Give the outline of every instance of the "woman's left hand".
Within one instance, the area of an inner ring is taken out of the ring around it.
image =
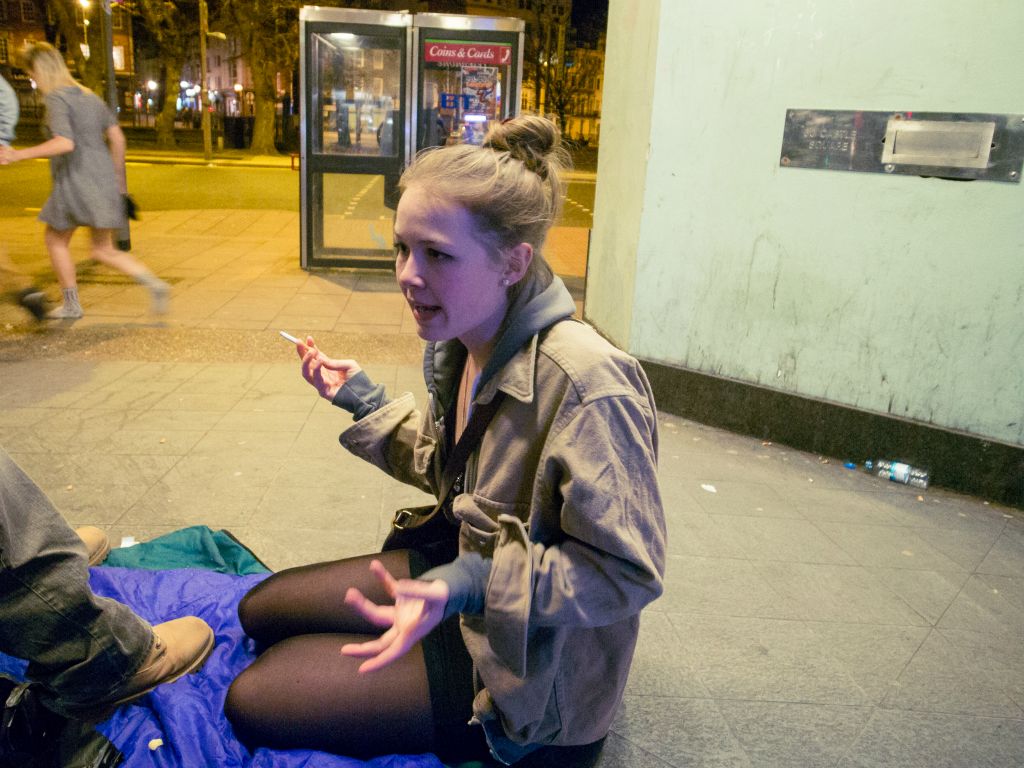
[[[16,161],[15,152],[14,148],[6,145],[0,145],[0,165],[7,165]]]
[[[378,560],[372,560],[369,568],[382,582],[395,600],[395,605],[378,605],[370,601],[358,589],[350,588],[346,594],[346,602],[371,623],[388,629],[378,638],[364,643],[349,643],[340,648],[343,655],[368,659],[359,666],[360,673],[371,672],[386,666],[401,656],[441,622],[449,596],[449,587],[443,580],[425,581],[406,579],[396,580]]]

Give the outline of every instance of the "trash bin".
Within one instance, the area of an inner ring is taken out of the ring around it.
[[[225,144],[230,147],[237,149],[244,149],[251,145],[254,117],[228,116],[223,117]]]
[[[245,148],[244,139],[244,127],[241,117],[225,116],[223,119],[223,124],[225,144],[228,148],[241,149]]]

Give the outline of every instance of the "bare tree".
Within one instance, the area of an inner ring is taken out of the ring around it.
[[[543,114],[558,110],[561,97],[553,98],[552,88],[563,89],[573,78],[567,76],[566,50],[568,27],[568,19],[552,12],[551,5],[543,3],[533,3],[533,18],[526,24],[524,52],[524,78],[527,82],[532,81],[534,97],[533,109],[538,113]]]
[[[221,9],[222,22],[231,30],[230,34],[241,42],[240,54],[249,64],[253,79],[254,119],[252,139],[249,151],[254,154],[272,154],[276,152],[274,141],[274,122],[278,97],[276,81],[278,72],[289,71],[296,65],[298,54],[298,0],[224,0]]]
[[[97,3],[91,3],[86,9],[76,0],[34,0],[39,18],[43,20],[44,33],[47,41],[60,48],[62,40],[66,48],[66,54],[71,58],[75,72],[82,83],[94,91],[101,93],[105,76],[105,62],[102,56],[86,56],[82,48],[83,42],[91,52],[102,52],[104,48],[102,29],[96,9]],[[91,22],[80,28],[76,13],[82,13],[84,21]]]
[[[567,114],[579,114],[583,97],[593,93],[595,84],[602,74],[601,61],[598,57],[586,54],[586,49],[577,49],[571,52],[571,59],[568,55],[545,70],[545,89],[547,96],[546,102],[548,111],[553,112],[558,116],[559,124],[564,132],[567,128]]]
[[[538,9],[532,20],[526,24],[524,39],[524,83],[532,82],[534,101],[533,105],[525,104],[523,106],[538,113],[542,112],[543,75],[546,47],[546,42],[549,32]]]
[[[154,43],[160,63],[160,75],[163,103],[156,119],[156,138],[158,147],[175,147],[174,126],[177,110],[176,100],[184,64],[198,37],[198,5],[180,2],[167,2],[163,0],[134,0],[134,10],[141,18]]]
[[[578,53],[575,46],[575,39],[569,31],[567,18],[552,13],[549,5],[535,3],[533,17],[526,27],[524,60],[525,66],[524,79],[533,84],[534,103],[531,107],[540,114],[554,114],[558,119],[560,127],[565,130],[570,109],[591,87],[595,79],[600,73],[593,57]]]

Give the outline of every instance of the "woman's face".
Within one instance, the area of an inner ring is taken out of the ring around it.
[[[496,337],[508,306],[507,288],[503,279],[513,282],[519,275],[513,274],[489,252],[483,235],[470,215],[463,207],[440,200],[421,187],[413,186],[403,193],[397,209],[394,228],[397,280],[412,312],[420,337],[426,340],[439,341],[457,338],[473,353],[487,354]]]

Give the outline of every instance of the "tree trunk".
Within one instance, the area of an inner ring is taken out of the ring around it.
[[[63,36],[66,42],[68,54],[72,58],[74,72],[85,83],[87,63],[81,48],[83,39],[79,32],[72,5],[65,3],[50,3],[36,2],[41,18],[46,18],[48,8],[52,10],[56,23],[56,33]],[[59,41],[56,37],[46,39],[52,44],[58,45]]]
[[[80,74],[83,84],[95,93],[106,103],[104,86],[106,65],[103,35],[99,17],[94,14],[97,19],[86,28],[86,42],[89,46],[90,56],[86,61],[83,57],[81,62],[85,69]]]
[[[275,69],[268,65],[263,57],[256,57],[252,69],[254,84],[254,108],[255,112],[252,139],[249,149],[249,154],[262,155],[269,155],[277,153],[274,141],[274,129],[276,105]]]
[[[164,149],[173,149],[176,145],[174,133],[174,124],[177,112],[176,105],[176,98],[179,88],[182,65],[176,63],[165,68],[162,86],[163,90],[163,104],[155,122],[157,147]]]

